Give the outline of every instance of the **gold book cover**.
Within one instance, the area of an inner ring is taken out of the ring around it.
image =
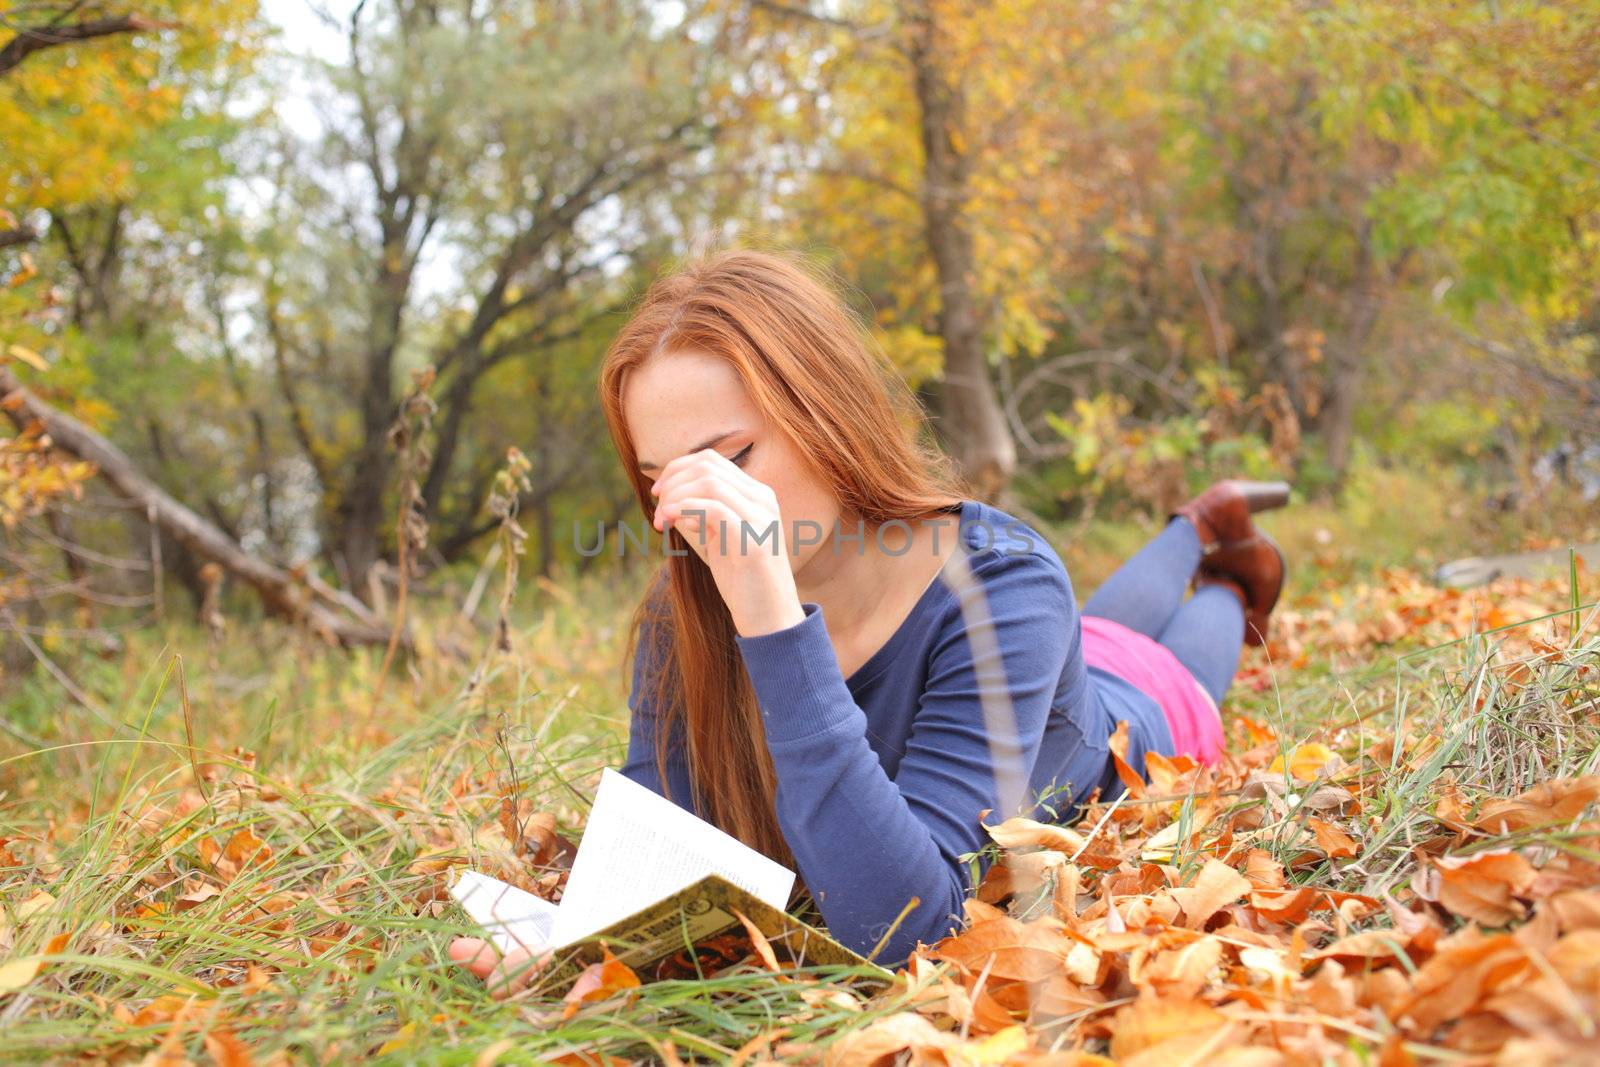
[[[701,977],[744,958],[755,950],[751,939],[737,913],[742,913],[767,941],[779,961],[797,966],[833,966],[861,968],[861,974],[850,979],[873,985],[888,984],[893,974],[792,915],[772,906],[714,873],[579,941],[556,950],[552,961],[529,986],[544,993],[570,985],[587,965],[603,961],[603,946],[638,975],[641,982]]]

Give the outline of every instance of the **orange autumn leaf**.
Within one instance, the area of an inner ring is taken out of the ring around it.
[[[1015,1025],[1018,1019],[1027,1015],[1034,986],[1027,983],[1017,982],[1003,985],[986,981],[981,986],[974,983],[970,989],[953,982],[947,983],[946,1012],[954,1019],[974,1033],[994,1033]],[[1024,997],[1019,1003],[1015,995],[1020,992]]]
[[[733,913],[743,926],[752,943],[758,957],[769,972],[780,973],[782,969],[767,938],[755,924],[739,910],[733,908]]]
[[[1321,950],[1306,954],[1305,959],[1309,961],[1334,961],[1351,968],[1374,968],[1400,959],[1413,960],[1412,942],[1413,936],[1397,929],[1374,929],[1351,934],[1336,940]]]
[[[1317,890],[1304,886],[1285,891],[1253,892],[1250,896],[1250,903],[1263,918],[1282,925],[1294,925],[1302,921],[1317,905],[1321,895]]]
[[[1202,929],[1207,921],[1222,908],[1240,899],[1252,890],[1251,883],[1236,870],[1217,860],[1208,860],[1191,886],[1170,889],[1170,895],[1178,902],[1184,913],[1184,926],[1191,929]]]
[[[1064,853],[1070,856],[1083,851],[1087,845],[1087,839],[1076,831],[1066,827],[1038,822],[1034,820],[1020,817],[1013,817],[996,826],[983,827],[994,841],[1004,848],[1017,848],[1035,846]]]
[[[224,882],[230,882],[247,867],[264,865],[272,855],[272,849],[249,829],[245,828],[234,833],[225,844],[219,846],[215,841],[209,838],[200,838],[196,847],[202,861],[212,868]]]
[[[204,1047],[218,1067],[253,1067],[255,1061],[249,1048],[227,1028],[211,1030],[204,1037]]]
[[[564,997],[563,1019],[569,1019],[576,1014],[582,1004],[606,999],[617,993],[637,988],[641,985],[638,975],[629,967],[616,958],[607,947],[603,947],[603,961],[587,965]]]
[[[625,1067],[635,1062],[600,1052],[581,1049],[556,1055],[542,1061],[557,1067],[621,1067]]]
[[[1437,953],[1422,966],[1413,977],[1411,995],[1402,1012],[1412,1024],[1426,1033],[1452,1019],[1459,1019],[1478,1004],[1484,997],[1520,974],[1530,972],[1533,966],[1523,945],[1511,934],[1486,935],[1470,927],[1439,944]]]
[[[1180,792],[1182,779],[1197,767],[1198,763],[1189,756],[1166,757],[1156,752],[1146,752],[1145,763],[1147,776],[1157,792],[1161,794],[1171,794]]]
[[[931,951],[932,958],[952,961],[974,975],[987,969],[992,978],[1011,981],[1039,981],[1060,970],[1066,957],[1077,943],[1059,925],[1042,922],[1025,923],[1002,915],[975,924],[960,933],[942,940]]]
[[[1130,968],[1130,977],[1136,985],[1157,995],[1184,998],[1197,997],[1211,979],[1222,958],[1224,944],[1215,937],[1200,937],[1186,944],[1153,954],[1138,968],[1136,975]]]
[[[1286,769],[1295,780],[1309,782],[1318,778],[1331,763],[1335,769],[1343,763],[1337,753],[1327,745],[1317,742],[1310,742],[1296,747],[1289,755],[1287,761],[1281,753],[1268,767],[1268,774],[1282,776]]]
[[[272,854],[271,848],[250,829],[246,828],[238,831],[231,837],[223,850],[223,860],[240,870],[253,864],[258,865],[264,863]]]
[[[1129,728],[1127,720],[1119,720],[1115,729],[1108,739],[1108,746],[1112,754],[1116,771],[1130,797],[1137,798],[1146,794],[1146,783],[1142,776],[1137,773],[1127,761],[1130,742]]]
[[[1112,1033],[1110,1049],[1113,1059],[1120,1062],[1127,1058],[1175,1039],[1180,1039],[1191,1044],[1191,1049],[1228,1022],[1226,1017],[1208,1005],[1192,999],[1145,997],[1119,1009],[1112,1018],[1110,1025]]]
[[[1488,833],[1504,834],[1534,827],[1568,823],[1580,816],[1588,805],[1600,798],[1600,775],[1589,775],[1584,777],[1559,779],[1542,783],[1512,798],[1490,801],[1484,804],[1472,825]]]
[[[856,1065],[883,1062],[908,1049],[914,1052],[952,1048],[959,1043],[959,1036],[941,1030],[925,1017],[914,1012],[900,1012],[885,1017],[862,1029],[846,1035],[828,1046],[823,1061],[826,1067],[852,1067]]]
[[[1520,853],[1510,849],[1482,852],[1462,857],[1442,857],[1432,861],[1439,877],[1438,902],[1455,914],[1487,926],[1501,926],[1526,915],[1525,907],[1514,897],[1524,894],[1534,881],[1537,872]]]
[[[1359,846],[1355,839],[1328,821],[1313,817],[1307,819],[1307,826],[1312,830],[1319,848],[1330,858],[1344,858],[1353,857],[1358,854]]]
[[[1287,884],[1284,866],[1267,851],[1260,849],[1253,849],[1247,854],[1244,874],[1257,890],[1278,890],[1286,888]]]

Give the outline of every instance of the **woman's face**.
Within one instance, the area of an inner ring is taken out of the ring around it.
[[[781,529],[792,571],[798,572],[839,527],[841,520],[837,499],[815,475],[787,437],[771,426],[754,404],[733,366],[723,359],[692,350],[657,353],[631,372],[624,387],[623,411],[642,473],[654,481],[668,461],[710,446],[776,494],[781,517]],[[771,551],[770,541],[759,544],[751,541],[753,551]],[[752,537],[764,532],[752,529]]]

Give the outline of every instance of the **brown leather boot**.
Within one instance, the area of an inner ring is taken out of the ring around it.
[[[1253,513],[1281,506],[1287,502],[1291,486],[1285,481],[1267,482],[1238,479],[1227,479],[1213,484],[1199,495],[1169,513],[1168,522],[1180,515],[1190,520],[1198,533],[1203,555],[1208,555],[1229,542],[1246,542],[1256,533],[1249,516]]]
[[[1280,548],[1268,534],[1258,531],[1250,538],[1221,545],[1201,560],[1193,581],[1195,589],[1208,584],[1226,584],[1242,595],[1246,619],[1244,639],[1246,645],[1261,646],[1267,639],[1270,613],[1279,599],[1286,575],[1286,564]]]

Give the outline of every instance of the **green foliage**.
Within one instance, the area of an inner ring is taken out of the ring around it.
[[[1104,393],[1075,400],[1069,414],[1047,412],[1043,417],[1068,445],[1072,478],[1060,491],[1078,494],[1125,496],[1149,504],[1168,497],[1174,489],[1195,492],[1221,477],[1282,478],[1282,464],[1257,424],[1235,425],[1239,413],[1234,383],[1238,377],[1209,369],[1197,375],[1196,399],[1189,411],[1153,421],[1129,419],[1133,404],[1124,394]]]

